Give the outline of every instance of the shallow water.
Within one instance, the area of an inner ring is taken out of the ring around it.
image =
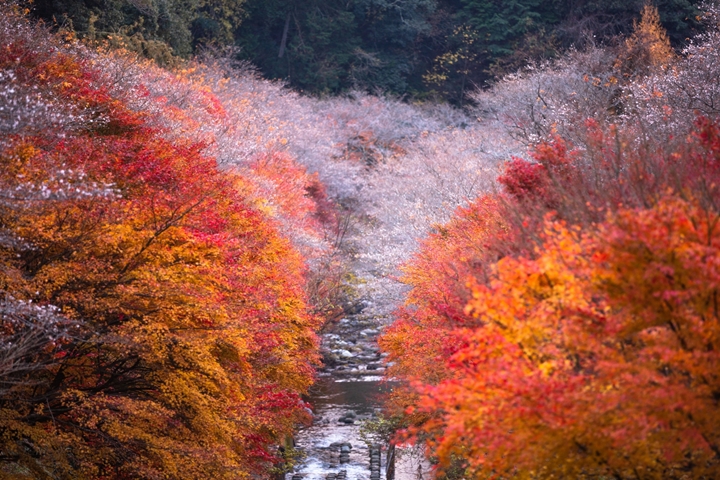
[[[309,400],[315,416],[313,424],[300,430],[295,437],[296,447],[305,453],[305,459],[296,466],[294,471],[286,475],[285,480],[386,480],[386,445],[380,446],[379,473],[377,455],[373,461],[374,475],[371,475],[371,451],[360,435],[361,424],[380,412],[384,393],[395,387],[396,382],[385,380],[386,354],[381,353],[376,341],[379,334],[390,321],[389,317],[378,314],[371,301],[367,299],[363,311],[341,319],[321,336],[324,365],[319,371],[318,381],[309,392]],[[401,455],[396,459],[395,480],[412,480],[432,478],[425,474],[428,470],[420,455]],[[341,458],[341,446],[351,446],[349,454]],[[340,421],[352,415],[352,422]],[[418,476],[418,466],[423,469],[423,475]],[[375,456],[378,452],[378,446],[374,446]]]
[[[380,381],[336,381],[332,377],[322,378],[312,389],[310,399],[315,416],[313,425],[300,431],[296,438],[296,446],[305,452],[306,458],[294,471],[286,476],[287,480],[301,476],[305,480],[325,480],[328,474],[336,474],[343,470],[347,472],[347,480],[370,480],[370,453],[367,445],[361,440],[359,432],[362,421],[373,417],[376,412],[379,397],[388,386]],[[340,463],[340,444],[350,444],[351,448],[348,463]],[[338,421],[352,411],[354,415],[354,423],[348,424]],[[385,479],[384,470],[384,454],[382,454],[381,478]]]

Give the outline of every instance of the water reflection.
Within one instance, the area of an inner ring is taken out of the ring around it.
[[[322,378],[311,388],[309,401],[316,410],[329,406],[345,406],[367,413],[372,413],[380,403],[382,396],[394,386],[394,382],[366,381],[335,381],[331,378]]]
[[[300,475],[305,480],[325,480],[329,474],[336,474],[343,470],[347,471],[347,480],[370,480],[370,454],[367,446],[361,439],[359,431],[363,421],[372,418],[379,408],[381,398],[392,386],[390,382],[367,381],[337,382],[330,378],[323,378],[311,389],[309,400],[316,418],[313,425],[300,431],[296,439],[297,446],[305,451],[306,459],[294,472],[285,477],[289,480]],[[340,450],[342,444],[349,444],[351,448],[347,462],[341,463]]]

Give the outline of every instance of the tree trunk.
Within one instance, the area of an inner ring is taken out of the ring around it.
[[[283,32],[280,46],[278,55],[279,59],[283,57],[285,50],[287,41],[287,37],[290,23],[291,14],[292,13],[288,12]]]

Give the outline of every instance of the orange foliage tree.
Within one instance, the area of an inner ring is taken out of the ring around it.
[[[560,140],[537,147],[532,161],[512,160],[500,180],[506,192],[478,200],[427,241],[422,252],[406,268],[406,280],[412,287],[407,306],[380,341],[394,363],[390,372],[405,381],[390,403],[396,412],[405,409],[408,436],[423,439],[443,467],[459,459],[466,478],[608,478],[626,479],[713,478],[720,474],[720,442],[718,419],[720,317],[717,310],[719,246],[720,127],[701,118],[688,140],[662,144],[643,140],[632,128],[603,130],[591,121],[586,128],[587,150],[573,150]]]
[[[35,94],[39,101],[9,103],[10,113],[24,122],[5,124],[0,150],[0,287],[2,291],[1,361],[23,368],[4,368],[0,396],[0,477],[13,478],[243,478],[266,474],[277,460],[274,448],[307,414],[301,396],[312,381],[317,352],[318,318],[309,312],[304,290],[306,269],[303,257],[280,231],[278,221],[266,215],[246,193],[258,189],[253,178],[218,168],[210,144],[167,132],[152,119],[152,108],[132,109],[108,87],[111,82],[84,60],[82,47],[68,47],[3,6],[0,71],[12,73],[10,88]],[[47,104],[64,112],[73,122],[36,123]],[[33,343],[19,358],[7,356],[18,337]],[[38,339],[33,326],[40,323],[53,334]]]

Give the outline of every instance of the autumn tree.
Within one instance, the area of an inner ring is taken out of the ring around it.
[[[445,468],[460,459],[467,478],[550,478],[585,475],[594,478],[681,478],[686,474],[711,477],[717,474],[718,458],[714,421],[717,414],[712,392],[716,392],[714,341],[719,323],[713,311],[715,236],[718,125],[700,118],[687,142],[656,144],[651,137],[641,141],[631,126],[603,128],[589,121],[584,150],[576,150],[559,139],[535,147],[532,161],[512,160],[499,180],[505,192],[478,200],[430,238],[422,251],[407,267],[405,280],[412,286],[406,307],[399,312],[399,321],[384,334],[380,344],[391,354],[391,372],[408,382],[395,393],[391,407],[406,414],[409,435],[424,440]]]
[[[0,253],[2,394],[0,398],[0,429],[3,433],[0,473],[7,478],[239,478],[265,474],[277,460],[275,446],[307,416],[301,396],[311,384],[318,353],[315,332],[320,322],[307,305],[305,287],[306,263],[290,239],[280,232],[285,212],[270,214],[261,208],[259,178],[219,167],[213,135],[189,136],[196,97],[212,107],[197,109],[211,116],[224,116],[220,103],[204,86],[181,108],[154,97],[125,71],[121,81],[114,77],[115,54],[104,56],[63,40],[26,21],[12,5],[2,5],[0,62],[6,97],[21,92],[3,111],[0,156]],[[315,205],[300,194],[305,203],[294,206],[297,219],[305,219],[301,209]],[[176,129],[170,131],[165,120],[174,111]],[[44,117],[49,104],[61,115]],[[304,192],[304,182],[283,187]],[[139,91],[148,94],[132,104]]]
[[[633,33],[625,41],[624,48],[617,61],[618,68],[627,76],[646,72],[649,67],[666,66],[675,56],[666,31],[661,24],[657,8],[646,4],[641,13],[641,18],[639,22],[634,23]]]
[[[718,463],[714,419],[717,415],[712,392],[717,391],[716,362],[712,343],[717,335],[717,318],[703,306],[715,294],[706,264],[708,223],[692,223],[709,214],[706,209],[678,199],[663,199],[656,207],[642,212],[626,208],[587,234],[547,221],[542,253],[534,260],[507,258],[497,263],[488,285],[476,285],[466,311],[482,326],[461,333],[462,345],[448,360],[454,375],[436,386],[423,389],[419,410],[437,412],[422,428],[440,430],[428,441],[437,448],[436,453],[446,462],[453,453],[469,461],[468,474],[476,478],[492,478],[498,475],[533,478],[586,475],[599,478],[681,478],[685,472],[711,477],[717,473]],[[694,278],[691,287],[683,275]]]

